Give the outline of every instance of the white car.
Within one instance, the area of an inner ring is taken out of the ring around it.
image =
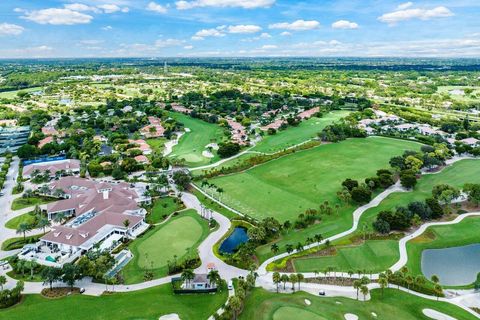
[[[233,288],[233,283],[231,279],[228,283],[227,288],[228,286],[228,290],[233,290],[234,286]]]

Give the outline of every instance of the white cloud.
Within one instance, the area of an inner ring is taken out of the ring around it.
[[[73,11],[77,11],[81,12],[85,11],[89,11],[97,13],[99,13],[101,12],[98,8],[84,4],[80,3],[73,3],[71,4],[65,4],[64,6],[65,8]]]
[[[262,30],[263,29],[259,26],[255,25],[234,25],[228,27],[228,32],[230,33],[241,34],[256,33]]]
[[[184,49],[189,50],[193,49],[194,47],[191,45],[187,45],[183,47]]]
[[[378,18],[379,21],[387,23],[390,25],[394,25],[401,21],[409,20],[414,19],[429,20],[435,18],[440,18],[449,17],[455,15],[449,9],[443,6],[439,6],[432,9],[426,9],[414,8],[396,11],[384,14]]]
[[[293,34],[287,31],[285,31],[279,34],[282,36],[290,36]]]
[[[224,34],[223,31],[225,28],[225,26],[220,26],[220,27],[209,29],[203,29],[199,31],[193,36],[192,35],[192,40],[204,40],[205,37],[221,37],[225,36],[225,32]]]
[[[332,28],[337,29],[356,29],[358,28],[358,24],[354,22],[352,22],[345,20],[340,20],[333,23],[332,24]]]
[[[115,4],[104,4],[102,5],[96,6],[104,11],[104,13],[110,13],[121,12],[125,13],[129,12],[129,8],[128,7],[124,7],[122,8],[119,6]]]
[[[186,42],[183,40],[175,39],[169,38],[171,39],[164,39],[166,40],[160,39],[155,42],[155,47],[159,48],[163,48],[179,46],[184,44]]]
[[[146,8],[147,10],[152,11],[159,13],[165,13],[167,12],[167,8],[166,7],[161,5],[157,3],[152,1],[153,2],[148,3],[147,7]]]
[[[82,13],[68,9],[52,8],[47,9],[38,10],[30,11],[24,11],[25,15],[21,17],[24,19],[35,22],[39,24],[66,25],[82,24],[86,24],[90,23],[93,18],[92,16]]]
[[[102,26],[102,30],[107,31],[111,30],[114,28],[112,26],[108,25],[103,27]]]
[[[191,37],[191,40],[198,41],[204,40],[204,37],[196,36],[195,35]]]
[[[0,36],[13,35],[19,35],[23,33],[24,29],[23,27],[18,25],[6,23],[1,23],[0,26]]]
[[[185,10],[194,8],[199,7],[238,7],[247,9],[258,8],[267,8],[271,6],[275,3],[275,0],[199,0],[187,1],[184,0],[180,1],[176,1],[175,3],[177,10]]]
[[[281,23],[277,23],[269,25],[270,30],[271,29],[283,29],[297,31],[310,30],[318,28],[320,24],[318,21],[314,20],[304,21],[306,20],[298,20],[291,23],[285,22]]]
[[[407,2],[401,4],[397,6],[397,10],[404,10],[412,6],[413,6],[413,2],[409,2],[411,1]]]
[[[263,45],[261,49],[266,50],[275,49],[279,48],[275,45]]]
[[[267,39],[272,37],[271,35],[265,32],[263,32],[262,34],[261,32],[260,38],[263,39]]]

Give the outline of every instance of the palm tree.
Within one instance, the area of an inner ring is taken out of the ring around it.
[[[279,290],[279,284],[281,281],[281,277],[279,272],[274,272],[272,276],[273,283],[276,285],[277,294]]]
[[[384,295],[384,290],[387,285],[388,285],[388,281],[387,281],[386,277],[380,277],[378,280],[378,282],[381,288],[382,294],[382,299]]]
[[[422,275],[417,275],[415,278],[415,284],[420,287],[424,285],[426,281],[426,278]]]
[[[216,270],[212,270],[208,273],[207,278],[210,282],[211,285],[214,286],[220,282],[221,278],[218,271]]]
[[[292,290],[295,291],[295,284],[297,281],[297,275],[295,274],[291,274],[289,278],[289,279],[292,284]]]
[[[411,285],[414,281],[413,277],[410,275],[406,275],[405,280],[407,284],[407,287],[408,293]]]
[[[288,275],[284,274],[282,275],[281,276],[281,282],[283,282],[283,290],[285,290],[286,284],[289,280],[289,279]]]
[[[1,289],[0,291],[3,291],[3,287],[6,283],[6,277],[4,275],[0,275],[0,285]]]
[[[43,233],[45,233],[45,230],[46,228],[51,226],[51,222],[45,217],[41,217],[36,226],[38,228],[39,228],[43,229]]]
[[[125,219],[123,222],[124,227],[127,228],[128,228],[130,224],[130,220],[129,219]]]
[[[32,230],[32,226],[27,223],[20,223],[16,230],[17,235],[18,234],[23,234],[23,238],[25,244],[26,241],[26,232],[28,232]]]
[[[187,287],[188,286],[190,285],[190,281],[193,280],[195,276],[194,272],[190,269],[186,269],[182,272],[181,277],[181,279],[187,283]]]
[[[440,280],[438,276],[436,275],[432,275],[431,277],[431,281],[436,284],[438,284]]]
[[[437,297],[437,302],[440,296],[441,294],[442,296],[443,291],[441,286],[437,284],[437,285],[434,286],[434,290],[435,294]]]
[[[366,296],[369,292],[369,290],[367,286],[363,285],[362,285],[360,289],[364,297],[364,301],[366,300]]]
[[[356,296],[357,294],[356,299],[358,300],[359,289],[361,288],[362,284],[360,280],[356,280],[353,282],[353,286],[355,290],[356,288]]]
[[[54,222],[61,224],[63,222],[66,217],[67,216],[63,213],[57,213],[54,218]]]
[[[37,267],[37,263],[34,261],[32,260],[30,260],[26,262],[26,266],[29,270],[30,268],[30,279],[34,279],[33,278],[34,269]]]
[[[276,254],[279,250],[279,248],[277,244],[275,243],[271,245],[271,250],[273,254]]]
[[[240,298],[236,296],[231,296],[228,301],[228,305],[229,305],[233,312],[234,318],[236,320],[237,318],[238,312],[239,312],[241,308],[241,303],[242,305]]]
[[[315,234],[314,237],[314,239],[317,244],[321,242],[323,240],[323,236],[320,234]]]
[[[292,253],[293,251],[293,245],[289,244],[286,245],[286,250],[288,254]]]
[[[304,279],[304,278],[303,274],[299,273],[297,274],[298,290],[300,290],[300,285],[301,281],[305,280]]]

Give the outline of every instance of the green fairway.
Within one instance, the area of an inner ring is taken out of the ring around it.
[[[309,258],[300,258],[294,260],[294,265],[297,272],[314,272],[315,270],[322,271],[329,267],[334,267],[335,271],[340,272],[344,272],[361,270],[365,270],[372,273],[383,272],[391,266],[399,259],[398,242],[394,240],[367,240],[364,244],[356,246],[340,247],[335,255]]]
[[[167,216],[176,211],[180,210],[184,208],[183,204],[178,202],[176,198],[169,197],[160,198],[155,200],[152,208],[150,212],[147,217],[147,223],[154,224],[159,223],[164,220]]]
[[[356,314],[360,319],[405,320],[431,319],[423,314],[422,309],[429,308],[454,317],[458,320],[476,319],[476,317],[456,306],[445,302],[439,302],[422,298],[394,289],[385,289],[383,298],[380,289],[372,290],[372,299],[366,302],[340,297],[318,297],[302,292],[297,292],[293,294],[277,294],[256,288],[246,300],[245,307],[239,319],[243,320],[252,319],[261,320],[312,319],[344,320],[347,313]],[[305,299],[311,300],[311,305],[306,306]],[[376,318],[371,314],[376,313]]]
[[[106,320],[110,319],[123,320],[142,319],[157,320],[160,316],[173,313],[177,313],[182,320],[206,319],[224,304],[227,298],[227,290],[214,294],[202,294],[174,295],[170,283],[158,287],[127,293],[116,293],[97,297],[82,295],[75,295],[57,299],[48,299],[38,295],[26,295],[25,299],[18,305],[4,310],[0,310],[0,320],[16,320],[20,319],[37,320],[82,320],[86,319],[97,320]]]
[[[184,124],[185,128],[190,129],[190,132],[185,132],[176,146],[174,146],[173,151],[169,156],[170,158],[185,159],[185,164],[189,166],[199,166],[214,162],[218,160],[218,156],[211,158],[207,158],[202,155],[202,152],[206,150],[206,146],[211,143],[220,143],[224,136],[222,128],[215,124],[208,123],[202,120],[193,118],[187,115],[179,113],[170,113],[171,117]]]
[[[19,225],[23,223],[32,224],[35,222],[35,217],[33,212],[30,212],[23,214],[7,221],[7,224],[6,222],[5,227],[12,229],[17,229]]]
[[[397,193],[390,194],[379,206],[368,210],[362,215],[361,223],[366,223],[370,225],[374,220],[376,216],[380,211],[387,210],[392,210],[399,206],[406,206],[410,203],[416,201],[423,201],[431,196],[431,192],[433,187],[438,184],[448,184],[460,188],[466,183],[478,183],[478,177],[480,177],[480,160],[475,160],[464,160],[457,162],[450,166],[445,168],[440,173],[423,175],[412,192]]]
[[[313,138],[328,125],[348,115],[349,111],[333,111],[328,113],[327,113],[321,118],[313,117],[300,123],[297,127],[289,127],[288,129],[279,131],[274,135],[265,135],[264,138],[252,149],[255,151],[270,153],[276,152],[303,142]]]
[[[431,196],[431,191],[434,185],[438,184],[447,183],[457,187],[460,187],[469,182],[475,182],[471,178],[480,176],[480,160],[461,160],[463,161],[457,162],[438,173],[423,175],[415,188],[412,192],[398,193],[394,193],[390,195],[376,207],[369,209],[363,214],[359,225],[371,225],[378,213],[384,210],[393,210],[399,206],[405,206],[414,201],[422,201]],[[398,246],[398,242],[391,240],[375,240],[376,245],[384,249],[375,251],[375,255],[369,254],[370,250],[364,245],[347,249],[341,249],[338,255],[326,257],[315,257],[303,258],[294,260],[294,266],[303,272],[318,270],[322,270],[325,266],[337,266],[337,271],[344,271],[362,269],[379,271],[383,271],[395,263],[399,257]],[[415,274],[421,273],[419,268],[415,267]],[[413,258],[420,259],[421,255],[415,254]],[[411,264],[419,266],[419,260]],[[266,249],[263,249],[263,254],[267,253]],[[457,226],[450,226],[454,230]],[[359,231],[356,235],[360,236]],[[449,239],[450,242],[455,240]]]
[[[407,265],[412,274],[422,274],[421,265],[422,251],[428,249],[435,249],[461,246],[480,242],[480,234],[478,231],[480,227],[480,217],[470,217],[457,224],[444,226],[431,227],[426,230],[423,234],[407,243],[408,261]]]
[[[13,99],[17,97],[18,92],[24,92],[29,93],[43,90],[43,87],[31,87],[33,88],[29,88],[18,90],[10,91],[0,92],[0,98],[11,99]]]
[[[339,143],[327,144],[304,151],[295,153],[253,168],[242,173],[216,178],[210,181],[219,187],[223,188],[222,201],[233,208],[257,218],[272,216],[281,221],[292,220],[309,208],[316,208],[327,199],[332,204],[339,203],[335,193],[340,189],[341,183],[345,178],[350,178],[362,180],[375,174],[378,169],[387,168],[389,159],[393,156],[401,154],[404,150],[413,149],[418,150],[421,145],[413,142],[377,137],[363,139],[350,139]]]
[[[127,284],[142,282],[145,268],[151,270],[154,274],[154,278],[159,278],[168,274],[167,264],[168,260],[172,262],[176,259],[178,263],[188,258],[194,258],[197,254],[197,248],[199,243],[205,239],[209,232],[208,223],[204,220],[193,210],[187,210],[172,218],[167,223],[157,226],[133,242],[129,247],[135,257],[125,266],[122,272]]]
[[[146,140],[147,144],[151,147],[153,151],[159,154],[161,154],[164,148],[164,145],[167,140],[166,138],[151,138],[153,139],[148,139]]]

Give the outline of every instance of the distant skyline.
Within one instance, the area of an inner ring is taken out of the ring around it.
[[[262,57],[287,56],[402,57],[480,57],[480,0],[459,0],[406,2],[386,0],[323,0],[312,1],[270,0],[183,0],[179,1],[101,0],[70,1],[65,0],[17,0],[0,2],[0,58],[105,57]]]

